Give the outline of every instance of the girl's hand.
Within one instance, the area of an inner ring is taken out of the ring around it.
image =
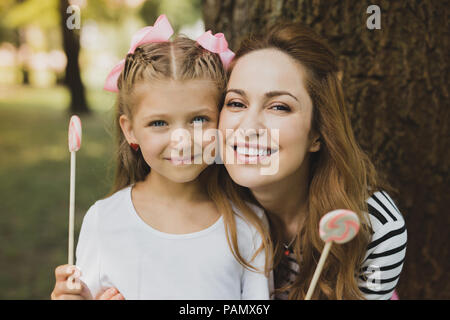
[[[85,283],[78,278],[82,275],[80,271],[76,266],[72,265],[60,265],[55,270],[55,275],[56,281],[55,286],[51,295],[51,300],[91,300],[92,298],[90,291]]]
[[[125,298],[123,296],[116,288],[112,287],[111,287],[96,297],[97,300],[125,300]]]

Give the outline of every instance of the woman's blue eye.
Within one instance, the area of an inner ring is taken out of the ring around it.
[[[273,106],[270,108],[278,111],[288,111],[292,110],[288,107],[283,105],[274,105],[276,106]]]
[[[245,106],[241,103],[237,102],[231,102],[227,103],[227,105],[228,107],[232,107],[241,108]]]
[[[207,118],[203,116],[197,116],[193,118],[192,123],[198,122],[202,123],[208,121],[208,118]]]
[[[161,120],[156,120],[158,121],[153,121],[148,125],[150,126],[159,127],[163,126],[167,124],[166,122]]]

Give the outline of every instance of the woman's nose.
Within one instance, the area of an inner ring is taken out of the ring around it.
[[[252,108],[249,108],[248,112],[243,113],[241,120],[239,124],[239,129],[258,132],[260,129],[264,129],[265,127],[263,123],[261,113],[256,106]]]
[[[253,137],[258,137],[266,128],[260,111],[255,107],[253,110],[249,108],[250,110],[244,114],[242,116],[241,120],[238,125],[238,132],[239,132],[238,136]]]

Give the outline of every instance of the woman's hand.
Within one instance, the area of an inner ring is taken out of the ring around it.
[[[89,289],[85,283],[78,278],[82,275],[80,271],[76,266],[72,265],[60,265],[55,270],[55,275],[56,281],[55,286],[51,294],[51,300],[91,300],[92,296]]]

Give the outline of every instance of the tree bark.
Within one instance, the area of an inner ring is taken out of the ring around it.
[[[448,59],[449,1],[394,1],[380,0],[375,3],[381,8],[381,29],[369,30],[365,24],[370,15],[365,11],[371,3],[363,1],[335,0],[203,0],[203,11],[206,29],[225,33],[232,49],[236,50],[242,37],[249,32],[256,32],[279,21],[300,21],[308,25],[325,38],[337,54],[343,75],[343,83],[353,126],[358,142],[374,161],[378,169],[386,174],[388,180],[399,192],[395,199],[405,218],[408,230],[408,245],[405,263],[397,288],[401,299],[450,299],[450,259],[448,247],[448,228],[450,224],[449,206],[449,123],[448,90],[449,76]]]
[[[88,113],[89,110],[85,95],[85,90],[82,82],[78,60],[80,48],[79,30],[75,29],[69,29],[66,24],[68,16],[66,11],[69,6],[68,0],[60,0],[60,12],[61,24],[63,39],[63,45],[64,51],[67,57],[67,62],[64,81],[70,92],[71,98],[70,113]]]

